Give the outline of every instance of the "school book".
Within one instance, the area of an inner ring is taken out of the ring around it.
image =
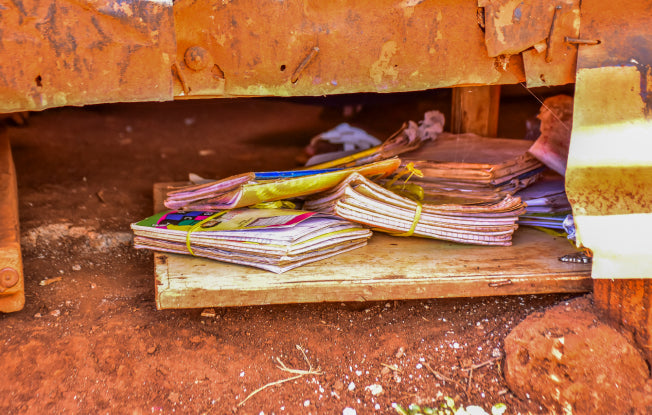
[[[405,167],[410,164],[416,174],[410,175],[409,182],[412,188],[418,186],[424,201],[436,203],[452,203],[467,204],[499,201],[537,181],[545,168],[541,162],[527,152],[532,142],[525,140],[483,137],[473,134],[459,134],[441,133],[433,140],[423,144],[418,150],[406,153],[401,156],[402,164],[393,177],[387,179],[383,182],[391,187],[394,183],[403,187],[403,182],[407,177]]]
[[[377,178],[385,177],[397,169],[400,164],[400,159],[393,158],[355,167],[309,170],[298,170],[274,172],[249,172],[206,183],[186,186],[168,192],[164,204],[169,209],[178,209],[182,208],[195,210],[230,209],[255,205],[266,202],[295,198],[308,195],[327,190],[337,185],[352,172],[358,172],[362,175]]]
[[[335,214],[343,218],[369,226],[373,229],[400,236],[419,236],[471,244],[510,246],[512,235],[518,227],[517,222],[519,215],[525,214],[525,207],[519,198],[508,195],[498,202],[472,205],[422,203],[395,193],[371,181],[359,174],[353,173],[334,189],[312,197],[304,203],[304,208]]]
[[[191,211],[179,210],[163,212],[131,225],[134,236],[134,248],[198,256],[231,263],[255,267],[277,273],[281,273],[302,265],[323,259],[364,246],[373,232],[355,223],[329,214],[297,210],[240,208],[232,210]]]

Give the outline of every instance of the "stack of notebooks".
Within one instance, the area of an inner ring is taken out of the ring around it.
[[[395,171],[400,164],[400,159],[394,158],[356,167],[346,168],[319,169],[272,172],[251,172],[228,177],[223,179],[181,188],[168,193],[163,204],[169,209],[178,209],[182,208],[195,210],[228,209],[257,205],[257,204],[296,198],[327,190],[338,184],[352,172],[358,172],[363,175],[378,178],[384,177]]]
[[[543,176],[539,181],[528,187],[514,194],[521,198],[526,205],[526,213],[519,217],[519,224],[528,226],[532,226],[560,231],[564,231],[563,222],[567,215],[571,214],[571,205],[566,196],[565,189],[564,177],[549,170]]]
[[[420,236],[471,244],[507,246],[511,245],[512,235],[518,227],[517,218],[525,212],[525,206],[518,198],[507,195],[499,201],[476,205],[442,204],[421,203],[399,195],[377,184],[357,173],[353,173],[339,185],[331,190],[320,194],[306,201],[303,209],[332,213],[340,217],[369,226],[373,229],[400,236]]]
[[[537,181],[545,167],[527,151],[531,145],[531,141],[514,139],[489,138],[471,134],[457,134],[441,133],[434,140],[425,143],[417,150],[401,155],[402,167],[412,164],[419,174],[410,176],[409,182],[412,188],[418,185],[419,197],[427,202],[438,203],[473,204],[499,201]],[[407,173],[406,169],[399,169],[396,176],[382,182],[393,190],[400,192]]]
[[[260,209],[243,208],[227,211],[172,211],[158,214],[132,225],[135,248],[144,248],[164,252],[193,255],[231,263],[256,267],[277,273],[281,273],[302,265],[326,258],[364,246],[372,235],[371,231],[349,221],[334,216],[319,213],[285,209]]]

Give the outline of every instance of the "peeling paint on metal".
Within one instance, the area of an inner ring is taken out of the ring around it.
[[[391,40],[383,44],[381,48],[378,60],[372,64],[369,72],[371,77],[376,85],[381,84],[385,76],[389,77],[392,81],[396,81],[398,75],[398,71],[392,63],[392,59],[398,50],[397,41]]]
[[[400,0],[344,0],[333,2],[310,0],[290,0],[278,3],[268,3],[261,9],[257,0],[241,0],[218,8],[215,1],[177,0],[174,5],[178,52],[177,61],[182,63],[184,50],[193,45],[200,45],[208,50],[225,75],[226,81],[223,91],[204,80],[204,85],[192,87],[191,96],[242,96],[261,91],[280,96],[367,92],[397,92],[445,87],[461,84],[476,84],[515,83],[523,80],[522,59],[503,72],[495,69],[492,58],[487,58],[483,32],[477,24],[477,0],[462,0],[454,2],[404,2]],[[305,57],[306,47],[319,46],[319,55],[305,70],[296,83],[290,82],[291,74]],[[182,92],[177,82],[174,93]],[[386,43],[395,41],[395,48]]]
[[[35,110],[64,105],[83,105],[104,102],[154,100],[169,100],[173,98],[171,77],[169,73],[169,55],[174,52],[174,32],[171,1],[98,0],[87,4],[72,0],[26,0],[7,4],[1,16],[3,28],[8,28],[0,38],[0,60],[4,63],[0,68],[0,112]]]

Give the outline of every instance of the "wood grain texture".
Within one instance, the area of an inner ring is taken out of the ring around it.
[[[9,142],[6,132],[0,125],[0,312],[14,312],[22,309],[25,301],[24,292],[22,259],[19,238],[19,228],[18,205],[16,175]]]
[[[562,263],[557,258],[574,250],[565,238],[553,237],[534,229],[518,229],[512,247],[489,247],[466,245],[421,238],[404,238],[375,233],[366,247],[297,268],[283,274],[276,274],[253,268],[229,264],[183,255],[155,253],[156,301],[158,309],[173,308],[191,308],[291,303],[356,301],[529,294],[540,293],[585,292],[591,290],[590,265]],[[155,185],[155,203],[157,212],[161,210],[165,185]]]
[[[486,137],[496,137],[498,125],[500,93],[501,89],[500,85],[488,85],[484,86],[460,87],[453,88],[452,99],[451,132],[456,134],[467,133],[472,133]]]

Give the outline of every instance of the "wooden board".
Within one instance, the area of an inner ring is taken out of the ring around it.
[[[521,228],[516,232],[513,247],[489,247],[466,245],[428,239],[394,237],[376,232],[366,247],[297,268],[282,274],[276,274],[262,270],[183,255],[155,253],[156,302],[158,309],[236,306],[290,303],[367,301],[405,299],[530,294],[541,293],[584,292],[591,290],[590,265],[562,263],[557,258],[573,251],[573,247],[565,238],[555,237],[531,228]],[[158,184],[154,187],[156,212],[163,210],[162,200],[167,184]]]
[[[457,87],[452,89],[452,99],[451,132],[456,134],[467,133],[473,133],[481,136],[490,137],[497,137],[500,95],[501,88],[500,85],[481,85],[483,86]]]
[[[7,134],[0,124],[0,312],[14,312],[22,309],[25,301],[24,292],[22,259],[19,238],[19,228],[18,205],[16,175]]]

